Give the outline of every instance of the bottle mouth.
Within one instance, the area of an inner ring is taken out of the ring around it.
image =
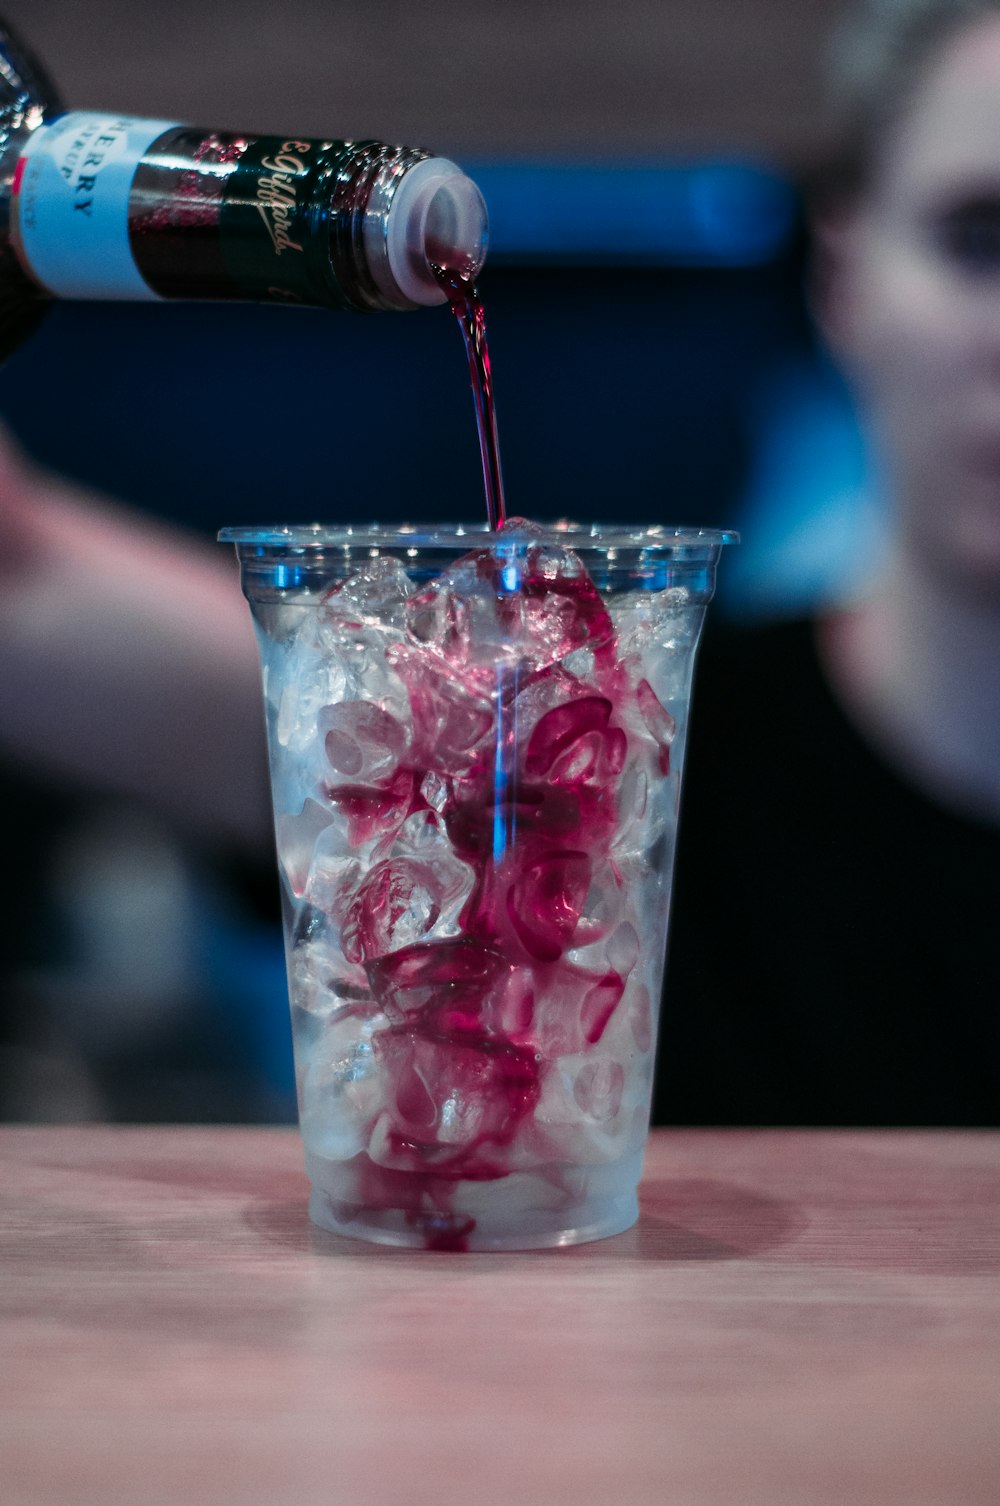
[[[464,277],[475,278],[484,263],[488,244],[488,221],[485,201],[476,184],[462,172],[450,177],[434,190],[426,209],[423,225],[422,247],[417,245],[413,254],[426,264],[461,273]]]
[[[444,158],[428,157],[415,163],[394,179],[388,202],[366,218],[365,235],[371,268],[383,292],[398,306],[408,307],[445,303],[446,294],[435,274],[435,267],[455,271],[472,280],[484,263],[488,242],[488,215],[479,187],[454,163]]]

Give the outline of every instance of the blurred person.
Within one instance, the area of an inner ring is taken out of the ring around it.
[[[0,430],[0,504],[5,540],[0,556],[0,743],[7,754],[67,787],[89,787],[140,798],[199,835],[257,851],[268,830],[266,759],[259,704],[259,673],[252,629],[229,552],[35,468]]]
[[[707,634],[699,666],[681,827],[654,1120],[661,1123],[993,1125],[998,1120],[999,971],[994,940],[1000,881],[1000,0],[871,0],[852,15],[834,56],[840,144],[815,200],[815,302],[820,324],[851,386],[874,454],[885,509],[883,545],[852,597],[813,617]]]
[[[280,956],[272,896],[269,801],[257,658],[250,620],[228,552],[83,490],[37,467],[0,430],[0,578],[0,785],[4,790],[6,871],[0,924],[0,1118],[245,1118],[260,1110],[251,1063],[238,1057],[254,1026],[245,1016],[237,1031],[210,1017],[220,994],[206,977],[209,926],[270,927]]]

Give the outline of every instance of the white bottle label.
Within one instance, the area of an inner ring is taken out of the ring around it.
[[[71,112],[37,128],[28,139],[15,170],[12,197],[14,243],[29,274],[55,296],[80,299],[152,300],[159,297],[146,283],[134,264],[128,238],[128,211],[132,183],[138,163],[155,140],[178,125],[174,122],[86,112]]]

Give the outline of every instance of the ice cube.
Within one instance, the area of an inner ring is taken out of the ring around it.
[[[306,904],[295,919],[289,951],[289,992],[293,1007],[313,1015],[325,1017],[349,1007],[373,1007],[372,993],[364,970],[347,962],[343,954],[336,925],[322,912]]]
[[[516,671],[522,675],[543,671],[568,656],[587,652],[592,670],[596,657],[613,661],[612,622],[580,559],[569,549],[541,544],[537,530],[521,523],[501,530],[491,548],[475,550],[452,563],[437,579],[408,599],[406,610],[408,644],[434,655],[488,695]]]
[[[474,870],[455,854],[441,820],[433,810],[421,810],[406,818],[394,839],[391,851],[391,857],[410,857],[431,868],[437,887],[438,916],[427,935],[436,939],[460,934],[459,916],[473,889],[475,878]]]
[[[592,868],[590,857],[583,851],[555,851],[526,865],[514,877],[507,894],[507,911],[515,932],[527,952],[534,958],[544,961],[556,961],[571,943],[589,888]]]
[[[522,631],[530,647],[528,651],[532,664],[540,668],[563,661],[570,655],[587,649],[598,664],[613,656],[613,627],[605,605],[577,556],[571,550],[537,547],[529,550],[527,567],[522,580],[521,619]]]
[[[356,891],[365,871],[366,851],[350,841],[346,823],[337,812],[334,820],[320,832],[315,842],[305,889],[305,899],[340,925],[343,921],[351,895]]]
[[[623,921],[612,934],[607,947],[607,955],[610,966],[624,979],[628,978],[637,962],[640,954],[640,942],[638,933],[634,925],[627,921]]]
[[[372,1044],[388,1085],[387,1124],[383,1126],[382,1151],[377,1155],[374,1138],[370,1154],[387,1165],[451,1167],[451,1174],[475,1174],[479,1152],[489,1161],[491,1151],[508,1143],[537,1099],[539,1073],[533,1053],[523,1047],[482,1038],[425,1035],[403,1024],[378,1032]]]
[[[362,700],[347,700],[322,708],[317,720],[317,735],[322,739],[327,762],[333,773],[332,783],[379,784],[395,772],[409,744],[409,730],[397,717],[375,704]]]
[[[372,960],[367,970],[374,991],[388,1015],[398,1022],[454,997],[485,997],[505,966],[503,957],[494,950],[465,937],[456,940],[414,945]]]
[[[563,1057],[544,1077],[529,1140],[537,1157],[580,1165],[608,1163],[642,1147],[649,1123],[645,1084],[636,1090],[635,1080],[629,1078],[627,1059],[600,1049]]]
[[[413,596],[408,605],[405,622],[408,639],[419,649],[434,653],[455,665],[464,665],[468,658],[469,606],[464,597],[450,588],[450,581],[447,574],[428,584]]]
[[[651,1052],[654,1042],[654,1024],[651,1000],[649,990],[642,984],[630,989],[626,1012],[629,1025],[637,1050],[643,1054]]]
[[[298,813],[279,814],[275,820],[277,860],[295,897],[301,897],[305,890],[317,838],[330,826],[333,816],[329,808],[312,799],[307,799]]]
[[[401,768],[383,785],[370,786],[342,784],[327,784],[325,792],[331,803],[346,821],[349,841],[354,845],[362,847],[370,843],[390,843],[410,811],[418,791],[418,781],[412,768]]]
[[[611,850],[616,857],[620,854],[637,854],[641,851],[647,833],[644,824],[649,798],[650,779],[640,757],[627,761],[617,787],[617,825],[612,839]]]
[[[378,959],[366,967],[373,992],[392,1022],[416,1024],[428,1032],[451,1036],[459,1034],[488,1036],[501,1041],[525,1034],[532,1024],[535,992],[531,970],[511,964],[501,953],[466,936],[456,940],[418,944]]]
[[[574,936],[574,944],[570,960],[586,967],[605,967],[609,961],[605,942],[622,918],[626,904],[625,888],[621,871],[613,861],[604,861],[593,867],[590,885]]]
[[[507,515],[498,531],[498,536],[506,542],[518,540],[528,544],[540,538],[544,531],[543,526],[532,520],[516,515]]]
[[[560,701],[544,713],[535,724],[525,750],[524,769],[527,776],[536,778],[548,774],[556,763],[572,750],[574,744],[594,733],[602,736],[608,725],[612,709],[610,701],[604,696],[584,695]]]
[[[424,659],[462,677],[468,687],[488,696],[494,693],[505,668],[515,665],[519,655],[504,614],[496,562],[489,550],[477,550],[457,560],[406,603],[407,645]]]
[[[389,650],[389,662],[404,683],[408,692],[413,724],[413,760],[423,770],[454,776],[491,752],[489,739],[494,728],[495,716],[490,700],[469,687],[468,683],[444,665],[405,644]]]
[[[646,679],[641,679],[636,688],[636,698],[643,721],[657,745],[659,752],[659,771],[665,776],[670,774],[670,748],[676,734],[676,722],[670,712],[664,707]]]
[[[581,832],[581,841],[599,849],[611,841],[617,821],[616,794],[629,751],[625,730],[614,723],[612,702],[608,697],[592,693],[559,669],[530,681],[513,705],[518,750],[516,788],[507,795],[519,802],[541,802],[553,814],[559,801],[571,795],[574,819],[563,823],[566,831],[562,841],[569,846],[569,830],[574,827]],[[518,832],[528,836],[528,827],[518,826]]]
[[[589,1060],[581,1066],[573,1081],[573,1097],[585,1115],[597,1123],[604,1124],[614,1119],[620,1112],[625,1081],[625,1070],[620,1061]]]
[[[440,814],[444,811],[449,801],[451,793],[451,785],[448,779],[435,771],[428,771],[421,782],[420,791],[422,797],[430,807]]]
[[[430,865],[402,857],[397,857],[376,864],[357,889],[343,924],[342,942],[347,960],[359,963],[369,962],[423,940],[432,930],[440,913],[441,886]]]
[[[381,556],[368,560],[360,570],[327,592],[319,608],[320,633],[339,644],[359,632],[400,635],[403,631],[407,598],[413,593],[413,586],[399,560],[391,556]]]
[[[670,587],[660,591],[625,592],[613,595],[608,599],[608,607],[617,636],[619,658],[638,664],[655,662],[662,666],[665,658],[672,656],[689,661],[691,638],[697,636],[702,615],[691,609],[689,587]]]
[[[275,721],[275,734],[278,745],[299,754],[312,748],[316,739],[316,720],[322,708],[343,698],[347,691],[350,667],[343,657],[322,644],[317,636],[315,619],[311,616],[304,621],[297,635],[284,650],[284,663],[274,678],[281,686]]]
[[[624,991],[624,983],[621,977],[608,968],[603,972],[587,970],[565,960],[536,974],[538,986],[533,1001],[533,1015],[528,1037],[542,1060],[550,1062],[568,1055],[578,1054],[603,1037],[616,1011]]]
[[[562,659],[562,668],[581,681],[588,682],[594,674],[596,663],[595,655],[592,649],[586,647],[573,650]]]
[[[340,681],[338,690],[325,699],[330,706],[346,701],[365,701],[405,722],[406,700],[404,689],[388,664],[387,651],[402,639],[403,606],[410,584],[397,560],[372,560],[370,570],[359,573],[328,592],[317,609],[313,635],[317,646],[330,665],[338,666]]]
[[[372,1047],[373,1036],[385,1025],[384,1017],[375,1012],[346,1010],[330,1021],[314,1049],[313,1058],[304,1078],[301,1093],[301,1130],[306,1149],[327,1159],[348,1160],[366,1148],[373,1127],[385,1104],[385,1088]]]

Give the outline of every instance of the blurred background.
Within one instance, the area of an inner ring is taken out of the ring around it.
[[[739,527],[745,540],[723,569],[718,611],[744,617],[797,611],[838,587],[872,524],[865,498],[865,460],[846,396],[818,346],[809,320],[801,191],[823,142],[818,79],[827,35],[840,7],[831,0],[488,0],[451,3],[224,0],[157,7],[118,0],[2,0],[3,15],[45,61],[66,103],[257,131],[381,139],[428,147],[457,160],[481,183],[491,214],[491,254],[479,286],[486,302],[509,512]],[[483,507],[472,407],[458,333],[446,309],[372,316],[269,308],[61,305],[0,373],[0,418],[36,462],[211,540],[224,523],[478,518]],[[4,1040],[0,1044],[0,1111],[6,1118],[292,1119],[294,1104],[273,869],[200,848],[139,802],[41,784],[7,755],[0,766],[11,825],[7,884],[32,893],[31,907],[6,907]]]

